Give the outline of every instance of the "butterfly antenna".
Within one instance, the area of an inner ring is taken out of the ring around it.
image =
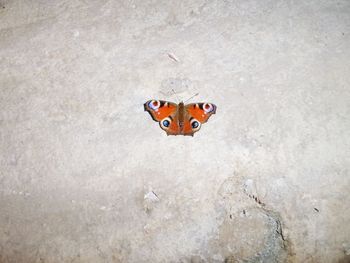
[[[172,90],[173,92],[176,97],[177,101],[180,102],[180,100],[175,91],[174,90],[173,88]]]
[[[195,97],[199,95],[199,93],[197,93],[195,94],[184,102],[185,103]]]

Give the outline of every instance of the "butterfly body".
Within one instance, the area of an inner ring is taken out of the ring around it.
[[[159,122],[160,127],[169,135],[178,135],[191,136],[200,129],[202,123],[206,123],[210,116],[216,112],[216,105],[209,103],[194,103],[185,105],[182,101],[178,104],[170,102],[159,100],[148,100],[144,105],[144,109],[150,114],[154,121]]]

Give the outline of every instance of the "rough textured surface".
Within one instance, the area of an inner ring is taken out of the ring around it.
[[[350,255],[350,172],[350,124],[350,4],[349,0],[280,1],[274,0],[168,1],[0,0],[0,262],[313,262],[348,262]],[[210,101],[218,106],[217,112],[195,137],[167,137],[143,110],[143,102],[155,98],[177,101],[172,89],[184,100],[199,92],[194,101]]]

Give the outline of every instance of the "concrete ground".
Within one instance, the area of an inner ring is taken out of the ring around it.
[[[114,1],[110,0],[0,0],[0,262],[216,262],[350,262],[350,118],[350,0],[277,1],[271,0]],[[143,103],[149,99],[184,100],[198,93],[192,102],[211,102],[217,104],[218,110],[194,137],[167,136],[143,109]]]

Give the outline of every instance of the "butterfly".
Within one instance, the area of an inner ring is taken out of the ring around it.
[[[209,103],[193,103],[185,105],[182,101],[178,104],[171,102],[160,100],[148,100],[144,105],[144,110],[150,114],[154,121],[159,122],[160,127],[169,135],[176,135],[193,136],[195,132],[199,131],[203,123],[207,122],[211,115],[216,113],[216,105]]]

